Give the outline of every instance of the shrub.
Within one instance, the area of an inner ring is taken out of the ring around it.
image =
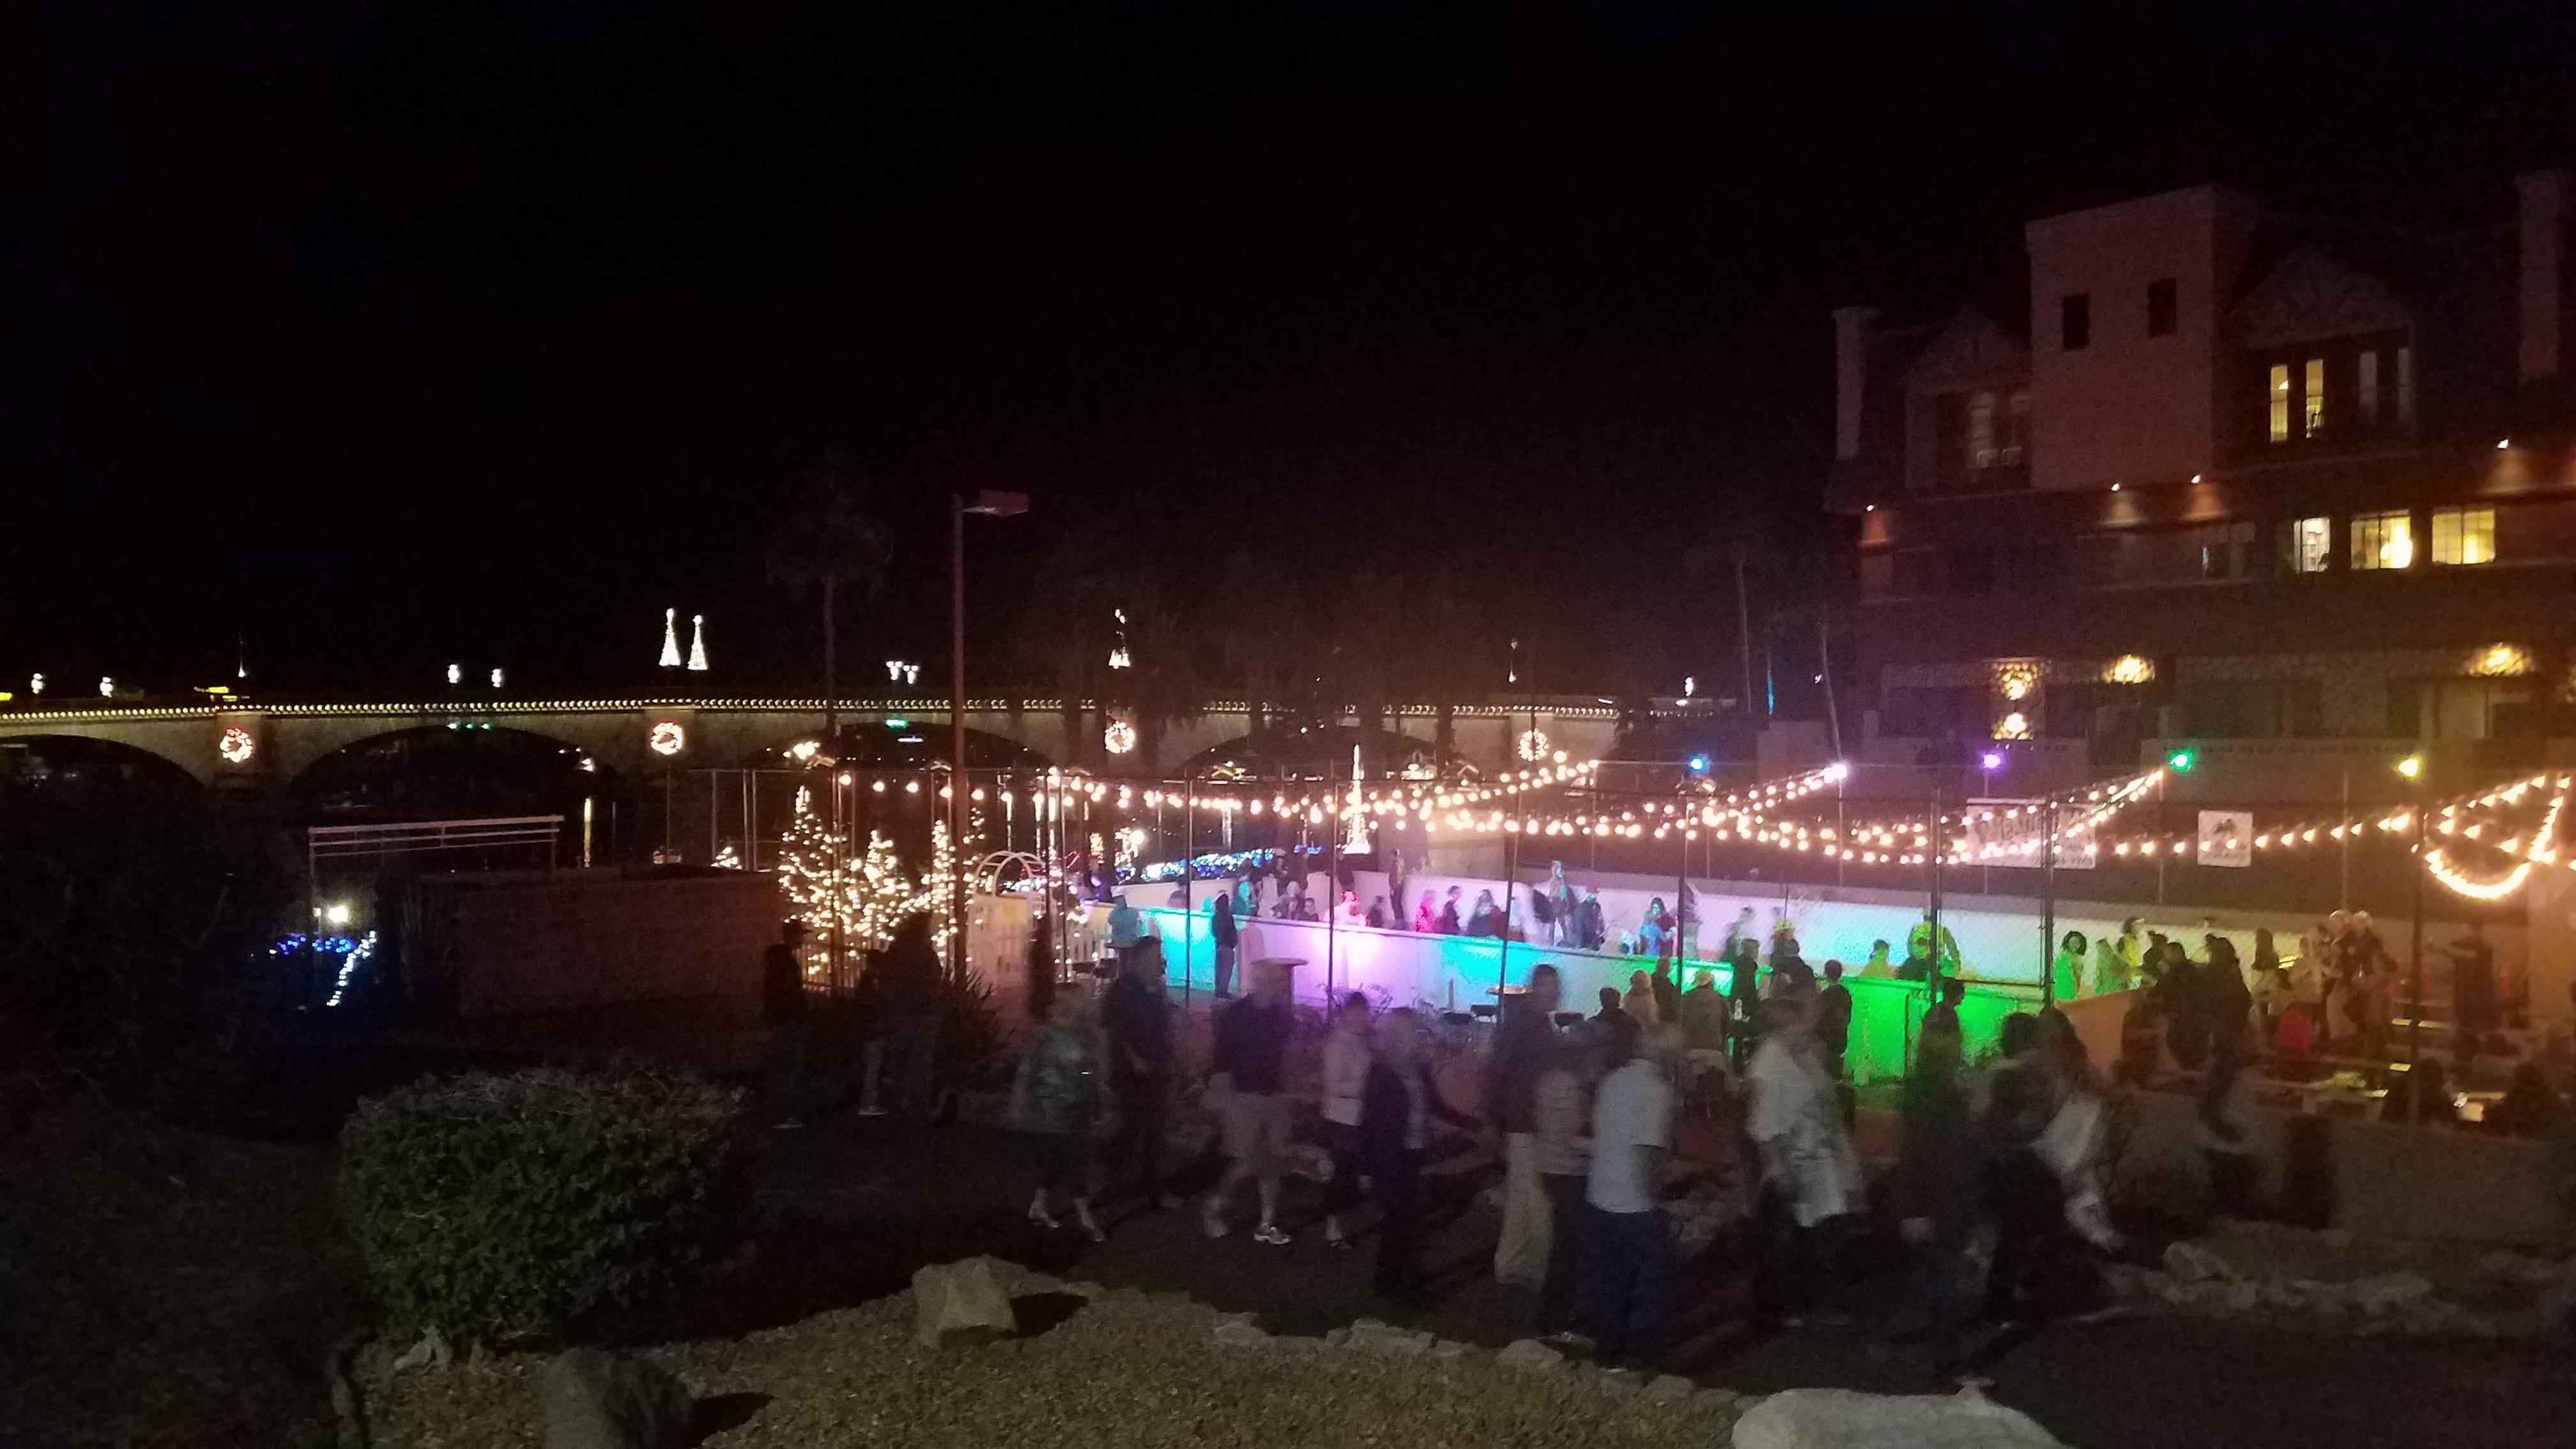
[[[749,1198],[752,1144],[741,1123],[742,1093],[687,1077],[634,1071],[593,1074],[531,1069],[511,1075],[473,1074],[415,1085],[362,1104],[344,1129],[341,1183],[344,1208],[382,1306],[399,1334],[436,1326],[453,1340],[494,1342],[561,1332],[605,1313],[648,1309],[731,1246]]]

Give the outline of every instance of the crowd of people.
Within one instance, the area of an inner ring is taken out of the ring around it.
[[[1424,1161],[1443,1129],[1488,1145],[1501,1174],[1493,1275],[1531,1290],[1536,1333],[1584,1338],[1601,1362],[1659,1365],[1674,1348],[1690,1283],[1663,1202],[1678,1178],[1724,1176],[1732,1156],[1767,1309],[1783,1325],[1845,1316],[1848,1248],[1868,1233],[1868,1201],[1853,1137],[1852,1000],[1841,961],[1811,967],[1785,918],[1761,926],[1747,907],[1723,934],[1718,974],[1661,951],[1581,1013],[1564,1008],[1558,969],[1541,962],[1503,1000],[1477,1073],[1435,1076],[1435,1056],[1462,1049],[1456,1029],[1355,993],[1330,1004],[1319,1041],[1303,1041],[1289,963],[1260,962],[1243,997],[1219,996],[1203,1061],[1164,982],[1164,953],[1133,910],[1110,923],[1118,970],[1100,989],[1035,979],[1009,1112],[1029,1144],[1031,1224],[1103,1239],[1113,1218],[1103,1201],[1193,1213],[1200,1232],[1277,1247],[1308,1226],[1283,1216],[1283,1174],[1294,1151],[1327,1159],[1319,1238],[1333,1251],[1374,1243],[1374,1286],[1398,1301],[1424,1292]],[[1880,940],[1858,973],[1921,982],[1925,1001],[1896,1102],[1899,1132],[1881,1220],[1906,1258],[1904,1319],[1946,1376],[1970,1373],[1971,1325],[2046,1318],[2083,1298],[2087,1261],[2118,1248],[2103,1188],[2112,1097],[2067,1015],[2052,1006],[2005,1016],[1989,1060],[1970,1063],[1958,1013],[1964,995],[1955,940],[1927,919],[1908,932],[1902,961]],[[2060,999],[2134,987],[2114,1074],[2145,1083],[2175,1064],[2195,1075],[2195,1130],[2216,1210],[2255,1213],[2257,1090],[2263,1071],[2328,1049],[2380,1049],[2398,973],[2366,914],[2330,916],[2284,959],[2271,932],[2255,932],[2250,961],[2213,930],[2196,957],[2136,919],[2097,943],[2066,932],[2049,967]],[[912,1110],[922,1089],[918,977],[934,959],[917,929],[886,952],[896,1102]],[[1223,1167],[1194,1204],[1176,1194],[1164,1160],[1171,1112],[1201,1082]],[[2491,949],[2474,929],[2449,949],[2459,1052],[2472,1057],[2498,1028]],[[2561,1100],[2537,1064],[2526,1064],[2488,1116],[2498,1130],[2540,1132],[2558,1117]],[[2442,1061],[2426,1058],[2391,1091],[2385,1111],[2398,1120],[2447,1122],[2455,1115]],[[794,927],[769,964],[781,1059],[802,1069]],[[1227,892],[1216,903],[1221,959],[1235,946]],[[1685,1123],[1704,1129],[1692,1162],[1675,1161]]]

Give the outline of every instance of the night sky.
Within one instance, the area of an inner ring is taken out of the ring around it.
[[[2016,284],[2024,218],[2159,188],[2225,179],[2287,206],[2447,223],[2507,216],[2515,171],[2576,161],[2569,102],[2576,7],[2286,5],[2275,18],[2158,4],[1605,7],[1546,20],[1514,7],[1196,7],[1106,21],[1090,6],[831,6],[798,20],[748,6],[74,5],[10,7],[0,45],[0,689],[38,668],[80,693],[103,671],[165,691],[228,676],[238,636],[257,686],[391,690],[431,685],[446,660],[508,667],[514,693],[649,683],[664,605],[711,615],[716,688],[814,687],[813,612],[761,580],[761,546],[790,480],[835,446],[872,482],[903,553],[886,591],[846,612],[845,679],[892,653],[942,660],[945,495],[958,487],[1026,490],[1032,514],[978,529],[978,655],[1006,662],[1024,583],[1070,530],[1095,529],[1210,615],[1262,629],[1360,567],[1437,570],[1475,584],[1494,631],[1528,634],[1543,688],[1663,687],[1731,652],[1731,596],[1678,587],[1686,547],[1827,554],[1836,535],[1814,506],[1830,436],[1830,307],[1868,300],[1903,322]]]

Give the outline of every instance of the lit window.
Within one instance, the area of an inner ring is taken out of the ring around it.
[[[2305,364],[2305,379],[2304,436],[2316,437],[2324,427],[2325,380],[2325,364],[2322,358],[2311,358]]]
[[[2477,565],[2494,562],[2494,511],[2490,508],[2448,508],[2434,510],[2431,516],[2431,563],[2438,565]]]
[[[1968,410],[1967,442],[1969,466],[1973,469],[1991,468],[1996,460],[1995,429],[1995,397],[1990,391],[1972,394]]]
[[[2269,441],[2276,443],[2287,441],[2290,436],[2290,368],[2285,364],[2276,364],[2269,369]]]
[[[2356,397],[2359,414],[2365,421],[2376,422],[2379,415],[2378,388],[2378,355],[2376,351],[2364,351],[2358,355]]]
[[[2411,357],[2411,345],[2401,345],[2396,350],[2395,358],[2396,382],[2396,412],[2400,425],[2410,429],[2414,426],[2416,416],[2414,381]]]
[[[2330,559],[2331,523],[2325,516],[2285,520],[2279,527],[2279,556],[2285,571],[2295,573],[2320,573],[2327,570]]]
[[[2410,567],[2414,556],[2410,515],[2403,510],[2355,516],[2351,526],[2351,566],[2355,569],[2404,569]]]

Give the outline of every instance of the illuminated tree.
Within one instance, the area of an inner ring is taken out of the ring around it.
[[[809,788],[800,787],[796,796],[793,817],[780,842],[779,884],[793,917],[819,932],[828,932],[835,924],[835,866],[839,841],[814,809]]]
[[[913,885],[902,870],[893,845],[882,833],[871,832],[865,856],[848,875],[844,892],[848,938],[853,950],[877,950],[886,946],[903,917],[919,907]]]

